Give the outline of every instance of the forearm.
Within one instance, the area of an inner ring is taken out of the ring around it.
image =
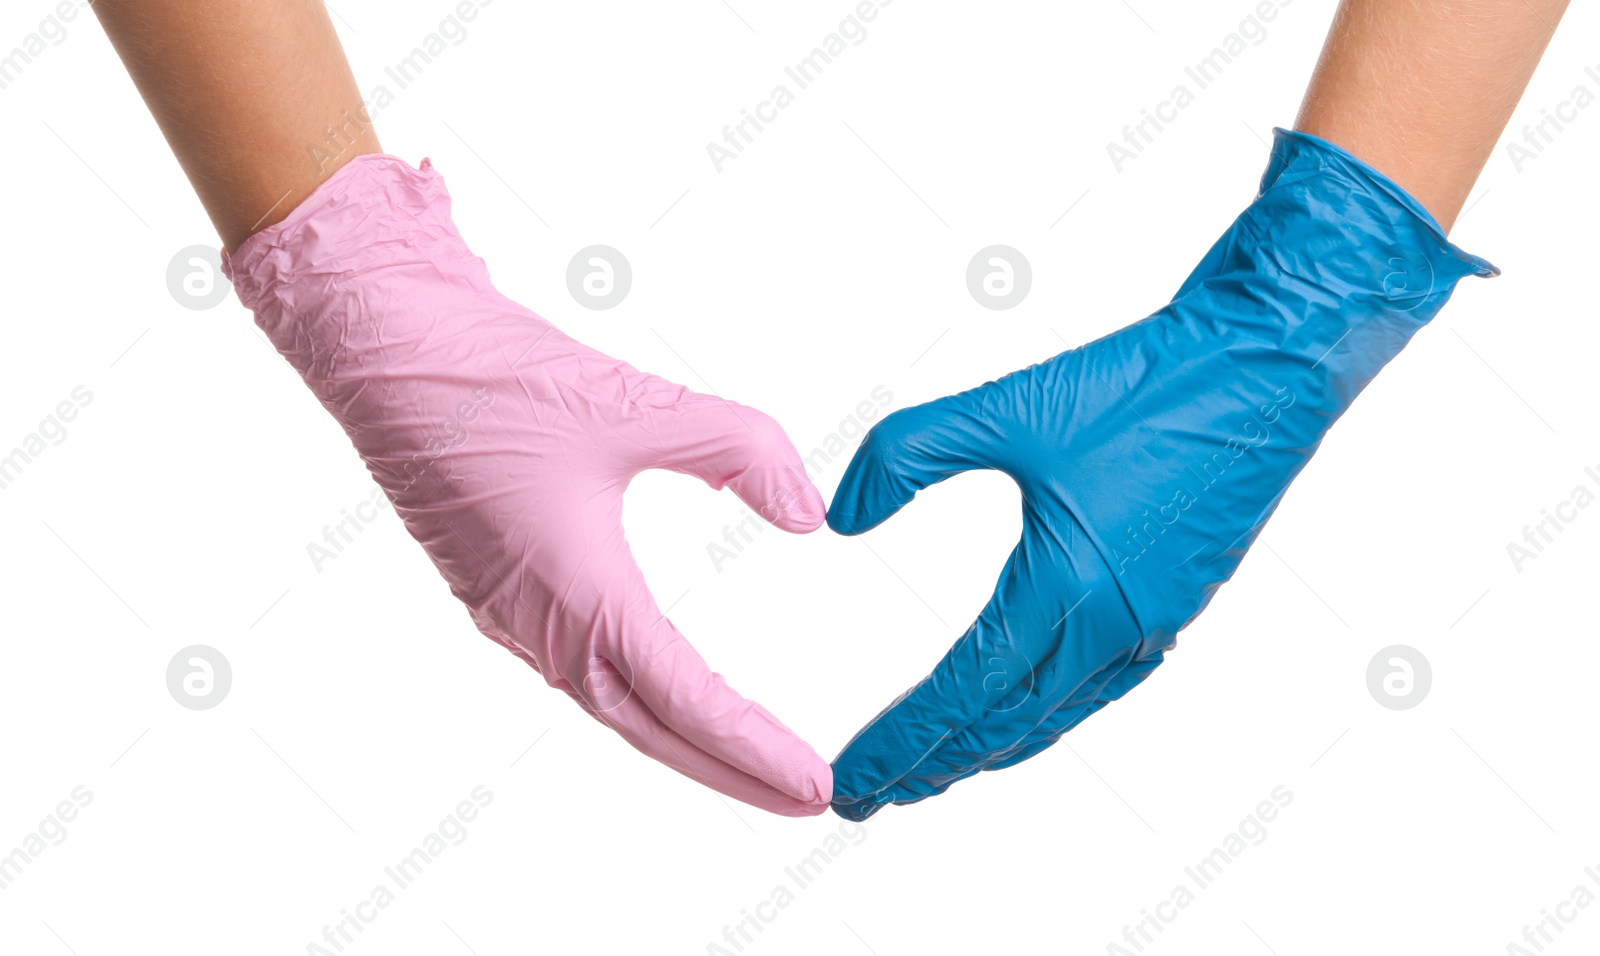
[[[1296,121],[1296,128],[1338,144],[1397,180],[1449,231],[1505,127],[1568,4],[1568,0],[1476,0],[1466,3],[1438,0],[1342,0]]]
[[[361,97],[325,6],[318,0],[99,0],[92,6],[229,250],[255,232],[277,222],[352,157],[381,150],[374,131],[360,112]]]

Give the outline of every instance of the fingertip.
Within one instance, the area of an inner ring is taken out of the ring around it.
[[[826,522],[826,506],[818,489],[807,480],[803,489],[788,496],[794,500],[770,514],[763,510],[762,516],[777,528],[791,533],[806,534],[816,531]]]
[[[876,719],[854,738],[835,759],[831,767],[833,783],[832,794],[832,806],[836,813],[844,818],[859,821],[875,813],[882,804],[882,794],[897,777],[882,762],[856,746],[861,736],[878,723]]]
[[[903,434],[910,419],[901,412],[896,412],[873,427],[853,454],[837,487],[827,514],[828,526],[838,534],[852,536],[862,534],[880,525],[911,500],[918,489],[932,482],[910,471],[903,457],[896,453],[903,445]]]
[[[748,425],[743,436],[745,452],[742,472],[728,479],[727,483],[740,498],[764,520],[775,527],[791,533],[804,534],[820,529],[826,518],[826,505],[807,470],[807,464],[779,424],[768,416],[750,409],[744,409],[740,418]]]
[[[864,508],[863,484],[860,477],[864,469],[861,463],[862,453],[858,451],[848,467],[835,492],[826,514],[827,525],[835,533],[846,536],[858,535],[870,530],[885,520],[887,516],[876,512],[870,513]]]
[[[800,801],[804,816],[816,816],[825,812],[831,804],[833,793],[833,779],[831,766],[817,757],[818,767],[813,769],[811,782],[813,787],[811,794],[805,799]]]
[[[882,520],[870,521],[858,511],[841,507],[836,497],[834,505],[827,510],[826,520],[829,528],[836,533],[845,536],[855,536],[870,530],[878,525]]]
[[[773,795],[778,798],[778,803],[755,804],[762,808],[779,815],[797,818],[807,818],[821,815],[829,808],[830,803],[826,798],[801,800],[773,791]]]
[[[813,816],[820,814],[828,808],[833,796],[833,772],[831,766],[803,741],[795,736],[794,742],[806,755],[803,780],[781,779],[768,781],[774,786],[782,788],[795,802],[802,811],[800,815]]]
[[[864,822],[878,811],[882,805],[877,803],[865,802],[846,803],[835,801],[831,806],[836,815],[846,820],[854,822]]]
[[[803,753],[799,766],[785,769],[780,765],[772,767],[751,778],[760,781],[761,798],[740,797],[746,801],[778,815],[800,818],[818,816],[829,808],[832,797],[832,769],[816,752],[797,738],[792,740]]]
[[[812,747],[759,704],[742,696],[721,678],[667,620],[664,624],[675,638],[653,648],[649,665],[637,668],[632,689],[661,728],[681,739],[718,766],[713,781],[730,776],[740,781],[735,789],[712,781],[713,787],[775,814],[794,817],[817,816],[827,808],[833,796],[834,778],[833,768]]]

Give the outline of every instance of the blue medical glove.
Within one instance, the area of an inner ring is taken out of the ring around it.
[[[1391,180],[1337,146],[1307,134],[1279,130],[1258,197],[1217,242],[1168,306],[1121,331],[975,389],[891,414],[873,428],[854,455],[830,507],[827,523],[840,534],[861,534],[889,518],[923,488],[963,471],[994,468],[1014,478],[1023,493],[1023,531],[988,605],[932,672],[859,732],[834,762],[836,813],[860,821],[885,804],[920,801],[981,770],[1005,768],[1041,752],[1072,727],[1146,678],[1230,575],[1330,427],[1372,378],[1445,303],[1460,277],[1497,275],[1496,267],[1453,246],[1427,211]]]

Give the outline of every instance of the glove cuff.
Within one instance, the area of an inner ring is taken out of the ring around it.
[[[1396,245],[1407,245],[1427,251],[1431,258],[1458,260],[1448,271],[1459,272],[1456,278],[1472,275],[1486,277],[1500,274],[1500,269],[1481,257],[1469,253],[1449,241],[1442,227],[1425,207],[1393,179],[1340,146],[1320,137],[1300,131],[1275,128],[1272,154],[1261,181],[1258,200],[1276,188],[1292,188],[1297,184],[1315,184],[1310,188],[1327,190],[1331,184],[1342,184],[1347,189],[1328,200],[1342,199],[1347,206],[1346,217],[1357,212],[1388,227],[1388,241]]]
[[[295,333],[290,324],[316,318],[305,314],[308,294],[326,298],[370,270],[394,264],[397,247],[405,247],[405,260],[466,260],[475,268],[463,270],[487,282],[488,275],[464,243],[451,218],[451,200],[442,178],[425,158],[419,170],[394,155],[366,153],[349,161],[301,202],[285,219],[247,238],[232,255],[223,256],[223,273],[230,279],[241,302],[255,313],[258,324],[280,348],[282,335]]]
[[[504,302],[495,292],[483,261],[474,256],[452,222],[450,197],[442,178],[425,158],[419,170],[391,154],[366,154],[349,161],[316,189],[282,221],[247,238],[233,255],[224,257],[222,269],[268,339],[311,385],[329,378],[344,356],[358,355],[357,365],[372,361],[381,353],[394,358],[422,346],[422,340],[439,320],[471,321],[474,308],[505,311],[521,308]]]

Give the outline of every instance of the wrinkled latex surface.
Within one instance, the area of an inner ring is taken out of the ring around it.
[[[248,239],[226,265],[240,297],[275,346],[344,428],[373,476],[483,633],[499,642],[635,747],[694,780],[755,806],[794,817],[822,812],[831,794],[831,768],[764,708],[741,697],[712,671],[657,607],[624,540],[621,517],[624,488],[639,471],[658,467],[696,476],[715,489],[727,486],[779,528],[804,533],[821,525],[825,508],[784,431],[763,413],[680,387],[587,348],[494,290],[483,262],[471,253],[453,225],[445,183],[426,161],[419,171],[393,156],[371,155],[352,160],[282,222]]]
[[[1023,531],[988,605],[931,674],[862,729],[835,760],[835,811],[862,820],[887,803],[915,803],[980,770],[1005,768],[1041,752],[1072,727],[1146,678],[1237,565],[1329,428],[1370,380],[1442,306],[1461,277],[1499,271],[1451,245],[1430,215],[1396,184],[1349,154],[1316,137],[1279,130],[1257,199],[1219,239],[1168,306],[1119,332],[967,392],[894,413],[873,428],[852,459],[829,510],[829,526],[844,534],[862,533],[890,517],[922,488],[962,471],[994,468],[1016,479],[1023,496]]]

